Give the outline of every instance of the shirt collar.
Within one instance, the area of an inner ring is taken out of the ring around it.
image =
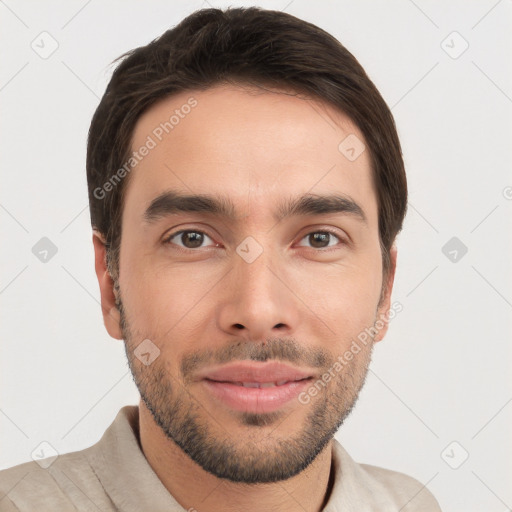
[[[123,512],[138,512],[142,510],[180,512],[185,510],[167,490],[149,464],[142,451],[139,434],[139,411],[138,406],[130,405],[121,408],[112,424],[108,428],[98,442],[89,448],[87,457],[107,493],[118,509]]]
[[[87,458],[109,496],[119,510],[123,512],[138,512],[142,510],[181,512],[186,511],[174,498],[165,487],[151,467],[145,457],[140,443],[139,422],[139,408],[133,404],[121,408],[113,422],[96,444],[87,449]],[[371,504],[375,501],[365,483],[367,476],[361,466],[354,462],[338,441],[334,438],[333,443],[331,471],[334,471],[334,483],[328,500],[322,511],[327,512],[345,512],[358,511],[361,503]]]

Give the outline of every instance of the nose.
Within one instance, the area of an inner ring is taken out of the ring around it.
[[[272,257],[269,251],[264,251],[257,259],[249,263],[235,254],[233,269],[226,277],[227,281],[221,299],[218,320],[220,327],[224,332],[234,335],[237,339],[244,338],[253,341],[264,341],[267,337],[284,336],[292,336],[297,329],[300,317],[300,307],[301,301],[294,291],[290,268],[286,269],[285,262],[279,262],[277,257]]]

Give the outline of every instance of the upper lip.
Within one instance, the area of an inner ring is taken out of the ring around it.
[[[205,370],[198,375],[200,380],[206,379],[221,382],[249,382],[260,383],[290,381],[301,380],[306,378],[313,377],[313,374],[309,371],[278,362],[272,362],[256,364],[252,362],[239,362]]]

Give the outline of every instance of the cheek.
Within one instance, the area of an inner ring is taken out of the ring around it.
[[[302,276],[294,281],[300,285],[298,294],[302,297],[307,297],[307,305],[317,316],[319,320],[323,320],[335,334],[336,340],[347,340],[355,337],[366,328],[372,325],[374,321],[380,296],[382,278],[380,273],[381,268],[374,260],[369,258],[364,264],[340,264],[335,267],[331,266],[328,272],[324,268],[317,272],[308,273],[307,277]]]
[[[191,323],[196,316],[201,313],[201,309],[204,305],[203,297],[218,279],[212,277],[211,272],[193,265],[182,267],[174,267],[167,262],[163,263],[133,252],[131,258],[127,257],[123,263],[120,282],[124,306],[130,322],[134,329],[145,336],[157,340],[171,339],[179,333],[180,338],[191,327]]]

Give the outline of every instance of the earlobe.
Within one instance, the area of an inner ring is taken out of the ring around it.
[[[105,326],[110,336],[119,340],[123,339],[120,323],[120,314],[116,306],[116,299],[114,291],[114,283],[107,268],[106,259],[106,248],[104,236],[96,230],[93,230],[93,242],[95,254],[95,270],[100,289],[102,314]]]
[[[120,313],[117,307],[115,306],[114,306],[110,309],[109,313],[111,318],[118,324],[120,324]]]
[[[388,328],[389,312],[391,305],[391,296],[393,287],[396,268],[397,254],[397,249],[394,243],[390,250],[390,261],[389,268],[386,279],[384,293],[377,312],[376,327],[383,326],[378,331],[374,339],[374,343],[382,340],[387,332]]]

